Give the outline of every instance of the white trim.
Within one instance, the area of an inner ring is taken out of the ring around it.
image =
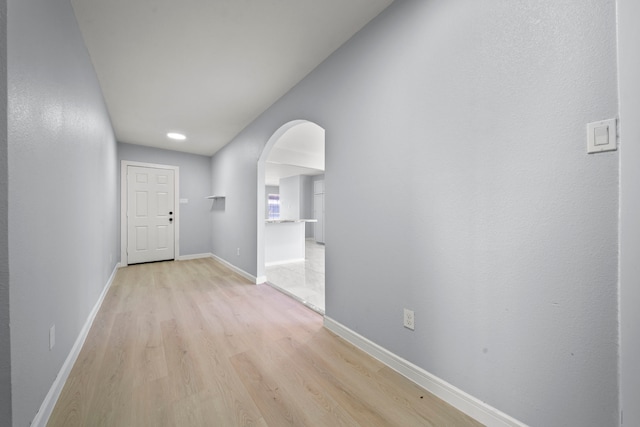
[[[267,277],[263,275],[264,276],[258,276],[256,279],[256,284],[262,284],[267,282]]]
[[[87,319],[67,357],[54,381],[31,425],[33,427],[45,427],[61,393],[62,390],[77,359],[83,346],[97,314],[113,282],[117,271],[121,266],[120,262],[116,265],[103,290]]]
[[[197,259],[208,258],[212,257],[212,253],[202,253],[200,254],[183,255],[178,257],[177,256],[176,260],[181,261],[192,260]]]
[[[262,283],[264,282],[260,282],[256,276],[252,275],[223,259],[213,254],[210,254],[211,257],[217,261],[223,264],[230,269],[256,284]]]
[[[264,147],[257,162],[257,232],[256,241],[257,245],[256,268],[256,273],[260,279],[265,277],[265,183],[265,174],[266,162],[273,147],[284,134],[292,128],[298,125],[308,123],[312,123],[324,128],[318,123],[313,121],[301,119],[297,119],[288,122],[279,127],[269,138]]]
[[[179,166],[167,165],[121,160],[121,176],[120,178],[121,188],[121,263],[124,267],[128,265],[127,247],[127,229],[128,225],[127,220],[127,210],[128,204],[127,189],[127,170],[128,166],[134,166],[161,169],[168,169],[174,171],[174,225],[174,259],[178,260],[180,258],[179,249],[180,245],[179,230],[180,219],[179,186]]]
[[[639,2],[618,0],[616,4],[617,22],[618,84],[619,137],[619,210],[618,233],[618,343],[619,425],[630,426],[640,426],[640,408],[637,403],[640,390],[640,370],[637,365],[640,354],[640,315],[637,309],[640,299],[640,291],[638,287],[640,275],[640,266],[637,261],[640,250],[640,225],[637,220],[640,213],[640,171],[639,167],[640,145],[640,127],[637,118],[640,113],[640,85],[638,77],[640,70],[640,56],[639,43],[640,29],[637,24],[640,14],[640,6]]]
[[[457,409],[489,427],[527,427],[523,423],[496,409],[417,366],[408,361],[403,359],[325,315],[324,320],[324,327],[399,373],[415,383],[453,406]]]

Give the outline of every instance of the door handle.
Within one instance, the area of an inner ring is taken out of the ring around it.
[[[172,215],[173,213],[174,212],[169,212],[169,215]]]
[[[172,222],[173,220],[173,218],[169,218],[169,222]]]

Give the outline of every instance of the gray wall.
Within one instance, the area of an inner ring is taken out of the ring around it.
[[[226,234],[214,234],[213,250],[225,257],[235,246],[234,238],[246,231],[253,252],[236,265],[256,269],[256,161],[269,138],[283,124],[296,119],[308,119],[326,128],[327,233],[326,314],[367,338],[519,420],[532,425],[615,426],[618,417],[617,344],[617,274],[618,152],[586,155],[585,123],[617,116],[615,6],[614,0],[511,2],[434,1],[408,0],[393,4],[246,129],[212,160],[214,183],[233,184],[234,212],[245,213],[221,220]],[[414,333],[402,327],[402,307],[415,310],[416,327]]]
[[[620,180],[621,184],[620,215],[620,250],[621,364],[620,368],[621,390],[621,406],[624,412],[624,426],[640,426],[640,406],[637,401],[640,394],[640,334],[638,330],[640,326],[640,282],[640,223],[640,162],[640,89],[640,52],[638,45],[640,38],[640,3],[636,1],[618,1],[619,79],[620,107],[620,149],[621,161]]]
[[[0,106],[0,420],[5,420],[9,424],[11,420],[11,367],[10,334],[9,256],[8,249],[8,179],[7,136],[7,69],[6,65],[7,45],[7,23],[6,19],[7,5],[6,0],[0,0],[0,59],[0,97],[1,101]]]
[[[118,252],[118,170],[115,139],[96,76],[68,0],[8,0],[8,103],[9,249],[13,426],[27,426],[35,416],[114,269]],[[49,351],[49,328],[56,324],[56,345]]]
[[[254,143],[260,137],[236,141],[231,145],[224,146],[211,160],[212,181],[212,193],[226,196],[224,202],[217,203],[212,212],[212,246],[213,254],[234,265],[248,274],[256,276],[257,272],[257,225],[258,199],[263,200],[258,195],[258,188],[262,192],[263,185],[259,187],[257,183],[257,162],[262,151],[262,146]],[[264,224],[263,216],[259,219]],[[236,255],[239,248],[241,255]]]
[[[211,213],[212,201],[204,198],[211,195],[211,171],[210,167],[211,157],[199,155],[122,143],[118,143],[118,160],[124,160],[179,166],[180,188],[180,198],[188,200],[188,204],[180,204],[180,256],[211,253]]]

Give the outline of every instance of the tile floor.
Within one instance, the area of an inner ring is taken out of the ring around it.
[[[297,262],[266,267],[267,282],[271,285],[303,303],[312,309],[322,314],[325,312],[325,246],[317,243],[312,239],[307,239],[305,243],[306,254],[305,261],[301,261]]]

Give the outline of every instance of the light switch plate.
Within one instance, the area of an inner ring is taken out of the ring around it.
[[[588,153],[594,153],[617,150],[617,138],[616,119],[609,119],[596,122],[588,123],[587,125],[588,147]]]

